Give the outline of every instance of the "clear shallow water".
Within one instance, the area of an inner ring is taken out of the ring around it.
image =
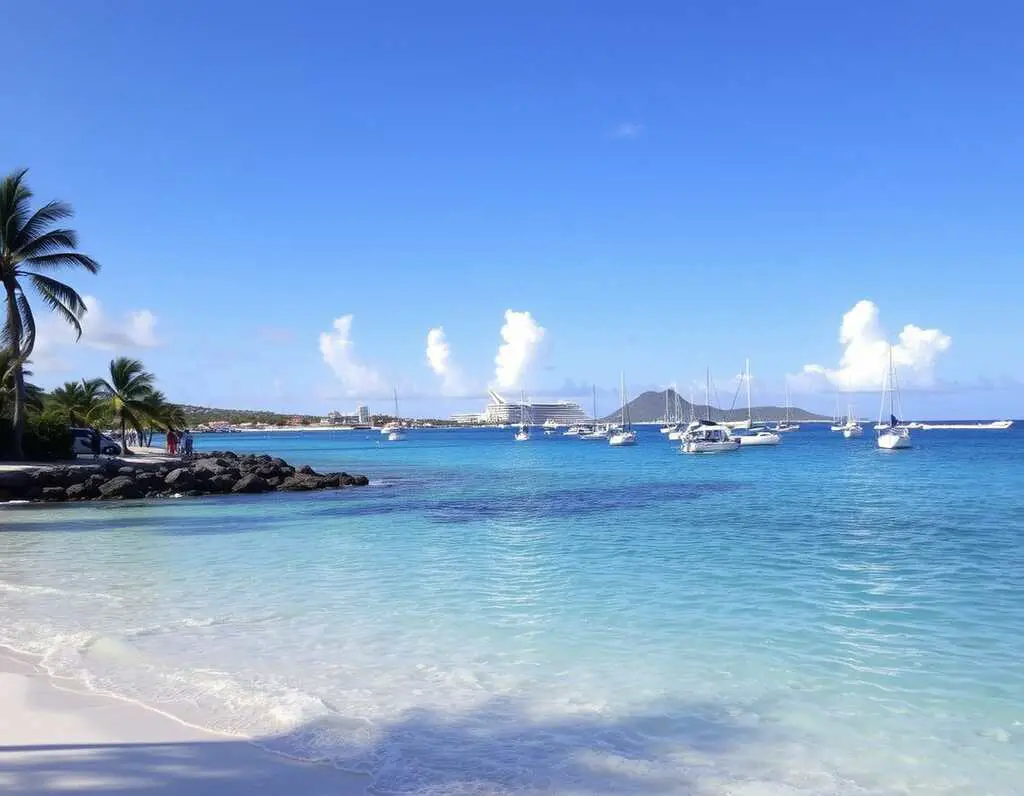
[[[0,509],[0,644],[36,654],[51,673],[157,707],[195,725],[254,737],[269,749],[372,773],[381,793],[878,794],[1018,794],[1024,767],[1024,434],[1011,432],[917,432],[912,452],[879,452],[870,438],[848,441],[821,429],[789,434],[780,448],[747,450],[721,457],[682,457],[653,429],[644,429],[634,450],[536,436],[528,445],[512,444],[510,431],[422,431],[389,446],[376,435],[309,433],[198,438],[201,446],[272,452],[294,462],[370,474],[375,486],[336,493]]]

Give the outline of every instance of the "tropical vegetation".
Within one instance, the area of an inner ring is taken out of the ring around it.
[[[31,288],[37,298],[81,336],[81,320],[87,308],[76,290],[51,274],[77,269],[96,274],[101,266],[92,258],[78,251],[78,237],[75,230],[57,226],[74,215],[71,206],[59,200],[51,201],[34,210],[31,202],[33,195],[25,180],[27,169],[19,169],[6,176],[0,183],[0,283],[3,289],[4,321],[0,331],[0,345],[7,349],[4,369],[0,374],[0,383],[10,396],[11,453],[16,459],[24,458],[23,439],[30,398],[25,379],[25,367],[34,349],[36,337],[36,319],[26,288]]]

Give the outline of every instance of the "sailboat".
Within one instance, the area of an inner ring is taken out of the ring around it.
[[[710,397],[710,373],[708,369],[706,385],[706,408],[707,416],[706,420],[695,420],[689,425],[683,438],[681,448],[682,452],[689,454],[705,454],[727,452],[739,449],[741,443],[738,438],[732,437],[729,428],[723,424],[712,422],[710,414],[711,410]]]
[[[848,407],[846,420],[841,429],[844,439],[858,438],[863,435],[863,428],[858,422],[852,405]]]
[[[787,377],[785,385],[785,417],[784,421],[776,423],[775,432],[782,433],[796,431],[800,428],[799,424],[792,423],[790,419],[791,408],[790,396]]]
[[[620,415],[620,429],[611,435],[608,442],[612,446],[631,446],[636,444],[637,440],[636,432],[631,429],[624,379],[624,374],[620,373],[620,397],[622,404]]]
[[[690,413],[687,427],[682,425],[681,412],[677,408],[677,414],[679,421],[677,424],[676,429],[669,433],[668,437],[670,441],[681,441],[685,436],[689,428],[695,427],[696,420],[693,399],[693,390],[691,385],[689,399]],[[678,408],[679,397],[677,393],[676,399]]]
[[[897,414],[901,409],[891,344],[889,350],[889,365],[887,374],[883,379],[882,395],[876,441],[878,447],[885,450],[906,449],[911,447],[910,430],[897,419]],[[883,423],[882,419],[886,413],[886,400],[888,396],[888,424]]]
[[[669,434],[678,429],[678,398],[674,386],[670,388],[666,388],[665,395],[665,404],[664,425],[658,430],[662,434]],[[674,405],[671,412],[669,406],[669,397],[670,391],[674,397]]]
[[[835,432],[842,432],[845,427],[845,423],[840,411],[839,394],[837,390],[836,397],[835,410],[833,416],[833,420],[830,426],[830,431]]]
[[[593,387],[593,408],[594,424],[592,428],[579,434],[578,439],[585,441],[603,441],[609,439],[609,431],[607,426],[598,424],[597,420],[598,416],[597,411],[596,384]]]
[[[520,421],[517,431],[513,438],[517,442],[528,441],[530,437],[528,419],[525,398],[525,392],[521,392],[520,415]]]
[[[387,441],[401,441],[405,439],[405,435],[402,429],[397,393],[397,387],[394,390],[395,416],[395,421],[390,426],[387,436]]]
[[[781,435],[762,426],[756,428],[753,423],[751,399],[751,384],[749,364],[749,358],[745,365],[745,374],[747,405],[748,413],[745,429],[734,431],[732,436],[739,440],[741,446],[775,446],[781,443],[782,439]]]

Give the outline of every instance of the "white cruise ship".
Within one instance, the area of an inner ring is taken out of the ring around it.
[[[489,391],[491,400],[481,418],[485,422],[491,424],[516,424],[524,414],[528,415],[532,424],[544,426],[550,428],[554,426],[569,426],[585,422],[589,420],[578,403],[570,401],[561,401],[550,403],[526,402],[512,404],[493,391]]]

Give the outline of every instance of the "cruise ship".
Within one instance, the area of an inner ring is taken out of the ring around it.
[[[503,424],[510,425],[518,424],[524,414],[532,425],[550,425],[567,426],[585,422],[589,419],[578,403],[570,401],[561,401],[550,403],[541,403],[529,401],[525,403],[507,401],[493,390],[489,390],[490,402],[483,413],[477,416],[477,422],[499,425]],[[459,415],[458,420],[468,419],[468,415]]]

